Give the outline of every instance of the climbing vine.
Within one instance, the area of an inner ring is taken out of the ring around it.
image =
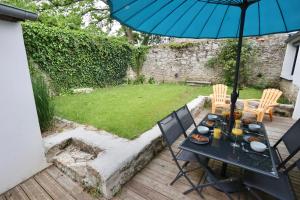
[[[115,38],[93,34],[90,34],[86,32],[55,28],[51,28],[39,23],[23,23],[25,45],[28,56],[37,64],[39,68],[49,76],[52,84],[57,92],[67,91],[72,88],[85,87],[101,87],[109,85],[116,85],[122,83],[126,75],[127,68],[134,65],[138,65],[137,57],[141,57],[138,47],[134,47],[128,43]]]

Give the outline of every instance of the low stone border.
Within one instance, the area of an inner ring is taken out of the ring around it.
[[[75,128],[70,130],[63,131],[63,132],[48,136],[43,139],[48,161],[53,162],[63,171],[73,179],[79,182],[86,187],[92,187],[97,189],[105,198],[111,198],[120,190],[122,185],[124,184],[147,164],[156,154],[162,150],[164,146],[161,133],[157,125],[152,128],[141,135],[137,139],[129,140],[121,138],[102,130],[99,130],[72,122],[66,121],[73,124]],[[93,148],[101,149],[97,157],[84,163],[85,167],[84,173],[78,174],[68,167],[64,167],[62,163],[55,159],[54,155],[59,153],[61,145],[71,140],[79,141]],[[207,98],[202,96],[200,96],[187,104],[193,115],[197,115],[204,106]]]
[[[273,114],[278,116],[285,117],[292,117],[294,110],[294,105],[290,104],[279,104],[279,105],[274,107],[273,112]],[[237,108],[242,109],[243,109],[243,100],[239,99],[238,99],[236,104]],[[211,98],[209,96],[205,96],[206,100],[206,103],[211,104]],[[254,106],[257,105],[259,105],[254,102],[250,102],[250,104]],[[228,103],[230,103],[229,101]]]

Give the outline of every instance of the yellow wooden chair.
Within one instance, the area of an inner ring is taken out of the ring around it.
[[[276,89],[265,89],[261,98],[262,99],[250,99],[244,100],[244,112],[249,112],[255,114],[257,117],[257,121],[262,122],[264,117],[264,113],[269,114],[270,119],[272,122],[273,118],[273,107],[278,105],[277,101],[280,97],[282,94],[282,92],[280,90]],[[259,102],[257,107],[250,107],[249,102],[253,101]]]
[[[212,104],[212,113],[215,113],[217,107],[218,108],[229,108],[230,106],[230,104],[226,103],[226,100],[229,100],[229,96],[227,94],[227,86],[222,84],[217,84],[213,86],[213,94],[210,95]]]

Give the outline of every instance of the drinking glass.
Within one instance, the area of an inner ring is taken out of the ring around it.
[[[220,139],[221,137],[221,129],[219,128],[214,128],[213,137],[216,139]]]

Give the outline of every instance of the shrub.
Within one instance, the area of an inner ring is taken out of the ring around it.
[[[136,54],[138,48],[134,47],[128,43],[118,39],[94,34],[90,34],[86,32],[63,29],[52,27],[51,28],[39,23],[24,23],[23,25],[26,50],[29,57],[50,77],[52,84],[57,92],[62,92],[70,90],[71,88],[90,87],[103,87],[109,85],[116,85],[124,82],[124,78],[128,67],[135,64]]]
[[[149,84],[155,84],[155,79],[152,77],[150,77],[148,81]]]
[[[134,80],[133,84],[144,84],[146,80],[145,76],[144,75],[140,75]]]
[[[216,55],[216,56],[212,58],[207,62],[207,66],[212,67],[218,67],[222,69],[224,77],[224,82],[228,85],[232,85],[234,80],[234,76],[236,64],[237,48],[237,41],[235,40],[229,39],[231,40],[226,40],[221,46],[219,51]],[[247,85],[249,73],[250,69],[249,71],[248,65],[254,60],[252,59],[256,59],[256,52],[253,45],[250,43],[245,39],[244,39],[243,43],[241,60],[240,71],[240,81],[241,86]]]
[[[41,76],[37,74],[33,74],[32,77],[32,84],[34,95],[37,112],[40,126],[42,132],[48,129],[52,126],[53,122],[54,112],[54,105],[51,100],[51,99],[47,85],[42,76]]]

